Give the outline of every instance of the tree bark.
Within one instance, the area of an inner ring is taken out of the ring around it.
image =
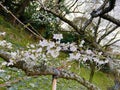
[[[90,74],[89,82],[93,83],[92,82],[95,71],[95,67],[94,63],[92,64],[90,64],[91,71]]]
[[[93,84],[81,77],[75,74],[68,71],[62,69],[60,70],[53,67],[46,66],[42,64],[41,65],[37,65],[31,66],[27,64],[28,63],[22,60],[16,60],[16,63],[13,65],[9,67],[15,67],[19,69],[22,69],[26,74],[26,75],[30,76],[34,76],[49,75],[56,75],[58,79],[59,78],[62,78],[72,80],[74,80],[86,87],[88,90],[101,90]],[[0,49],[0,57],[4,59],[5,61],[9,62],[10,57],[11,58],[10,54],[4,51],[1,51]]]
[[[16,13],[15,14],[18,18],[22,15],[25,9],[29,4],[31,0],[23,0],[23,1],[19,7],[18,8]]]

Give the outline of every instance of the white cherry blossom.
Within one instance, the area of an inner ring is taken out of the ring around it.
[[[5,72],[5,70],[0,69],[0,72]]]
[[[0,41],[0,46],[10,49],[12,49],[12,44],[6,41],[7,40],[4,40]]]
[[[16,52],[12,52],[10,53],[13,59],[14,58],[15,58],[17,54]]]
[[[30,46],[31,48],[35,48],[35,45],[31,44]]]
[[[103,61],[99,61],[98,64],[101,65],[106,63]]]
[[[42,52],[42,48],[39,48],[35,51],[39,53]]]
[[[109,60],[107,59],[103,61],[104,60],[100,60],[100,56],[102,55],[102,52],[94,52],[91,50],[90,49],[78,51],[78,48],[81,47],[81,50],[85,42],[83,39],[78,47],[76,44],[77,43],[60,43],[60,40],[64,38],[63,37],[62,34],[55,34],[54,33],[53,38],[58,41],[55,42],[46,40],[45,39],[41,41],[37,44],[31,44],[27,46],[27,50],[19,50],[11,52],[10,53],[11,57],[10,62],[4,62],[0,65],[8,65],[6,66],[12,65],[16,62],[14,61],[19,59],[21,60],[25,60],[27,64],[33,65],[37,64],[43,60],[45,61],[50,60],[48,59],[52,56],[53,58],[57,58],[59,56],[61,49],[64,50],[69,50],[73,52],[68,54],[70,55],[69,56],[68,59],[72,60],[70,61],[75,60],[80,61],[85,63],[88,59],[91,62],[95,62],[97,66],[98,64],[101,65],[108,63]],[[12,44],[4,40],[0,41],[0,46],[5,47],[7,47],[12,48]]]
[[[40,39],[39,45],[43,47],[48,46],[48,41],[46,40],[41,41]]]
[[[94,62],[98,62],[97,63],[99,62],[99,58],[95,57],[93,58]]]
[[[73,45],[70,47],[70,51],[74,51],[73,52],[77,51],[77,47]]]
[[[86,41],[82,40],[79,46],[79,47],[83,47],[83,45],[85,42]]]
[[[86,50],[86,54],[91,55],[94,53],[90,50]]]
[[[2,62],[1,66],[2,65],[3,66],[7,65],[7,62]]]
[[[51,48],[55,47],[55,43],[51,41],[49,41],[47,46],[47,50],[51,49]]]
[[[54,58],[58,57],[59,55],[59,51],[51,49],[50,48],[47,52],[47,54],[49,54]]]
[[[70,58],[69,56],[70,60],[79,60],[81,55],[80,53],[75,53],[77,54],[71,53],[69,54]]]
[[[61,49],[61,47],[57,47],[56,50],[56,51],[60,51]]]
[[[6,32],[0,32],[0,36],[5,36],[6,34]]]
[[[8,63],[7,62],[7,66],[14,65],[14,61],[10,59]]]
[[[84,57],[83,60],[85,62],[89,59],[86,57]]]
[[[63,39],[63,35],[61,34],[53,34],[53,39],[58,40],[59,40]]]

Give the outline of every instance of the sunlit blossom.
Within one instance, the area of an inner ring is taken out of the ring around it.
[[[77,51],[76,45],[75,47],[74,45],[70,47],[70,51],[74,51],[72,52]]]
[[[69,54],[70,58],[69,56],[70,60],[79,60],[81,55],[80,53],[75,53],[77,54],[71,53]]]
[[[102,52],[99,52],[98,55],[102,55]]]
[[[73,52],[71,53],[69,53],[69,58],[67,59],[71,60],[75,60],[79,61],[79,60],[85,63],[88,59],[91,62],[95,62],[97,66],[98,64],[100,65],[108,63],[109,60],[107,59],[103,61],[104,60],[100,60],[100,56],[102,55],[102,52],[98,52],[96,51],[95,53],[91,50],[90,49],[79,51],[78,50],[79,47],[83,47],[83,44],[86,42],[83,40],[81,41],[80,46],[76,46],[78,45],[75,43],[60,43],[60,41],[63,37],[62,34],[55,34],[54,33],[53,38],[57,40],[56,42],[45,40],[40,41],[38,44],[31,44],[27,46],[27,50],[18,50],[15,52],[10,52],[11,57],[10,62],[4,62],[0,65],[5,65],[9,66],[14,64],[16,62],[13,60],[17,60],[17,59],[26,61],[27,64],[33,65],[37,64],[43,60],[46,61],[52,56],[53,58],[57,58],[59,56],[61,49],[64,50],[69,50]],[[12,44],[4,40],[0,41],[0,46],[7,47],[11,48],[12,46]]]
[[[5,79],[9,80],[11,77],[12,76],[9,75],[5,76]]]
[[[103,61],[99,61],[98,64],[101,65],[106,63]]]
[[[42,48],[39,48],[35,51],[39,53],[42,52]]]
[[[94,53],[90,50],[86,50],[86,54],[90,54],[89,55]]]
[[[99,62],[99,58],[94,58],[96,57],[93,58],[94,62]]]
[[[61,49],[61,47],[57,47],[56,50],[56,51],[60,51]]]
[[[0,72],[5,72],[5,70],[0,69]]]
[[[63,35],[61,34],[53,34],[53,39],[58,40],[59,40],[63,39]]]
[[[108,63],[109,61],[109,59],[107,59],[103,62]]]
[[[43,56],[41,57],[46,58],[46,55],[44,54],[41,55]]]
[[[14,65],[14,64],[13,60],[9,60],[9,63],[8,61],[7,66]]]
[[[3,66],[7,65],[7,62],[2,62],[1,66],[2,65]]]
[[[29,85],[34,88],[35,86],[35,84],[34,83],[30,83]]]
[[[1,41],[0,42],[0,46],[10,49],[12,49],[12,44],[4,40],[3,40]]]
[[[84,57],[83,60],[85,62],[89,59],[86,57]]]
[[[35,48],[35,45],[31,44],[30,46],[31,48]]]
[[[29,57],[33,60],[37,59],[36,58],[34,54],[31,54]]]
[[[54,51],[50,53],[53,58],[55,58],[59,56],[59,52],[55,51]]]
[[[15,58],[17,54],[16,52],[12,52],[10,53],[13,59],[14,58]]]
[[[47,50],[51,48],[55,47],[55,43],[51,41],[50,41],[47,46]]]
[[[30,55],[29,52],[25,52],[24,55],[25,58],[29,58]]]
[[[5,36],[6,34],[6,32],[0,32],[0,36]]]
[[[82,40],[79,46],[79,47],[83,47],[83,45],[85,42],[86,41]]]
[[[59,51],[53,50],[54,49],[49,49],[47,52],[47,54],[49,54],[54,58],[58,57],[59,55]]]
[[[48,41],[46,40],[41,41],[40,39],[39,45],[43,47],[48,46]]]
[[[67,44],[63,43],[61,43],[60,46],[61,46],[63,50],[68,50],[69,46],[68,42]]]

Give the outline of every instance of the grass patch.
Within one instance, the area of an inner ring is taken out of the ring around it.
[[[110,87],[114,85],[114,79],[112,75],[104,73],[100,71],[96,71],[93,78],[93,84],[94,84],[100,88],[102,90],[107,90],[107,87]],[[90,75],[89,77],[90,73],[90,69],[85,67],[81,65],[80,67],[79,65],[81,64],[79,64],[75,62],[74,63],[72,62],[71,66],[72,64],[72,66],[70,70],[72,71],[70,72],[75,72],[76,74],[81,76],[82,77],[83,77],[87,80],[89,80]],[[76,88],[75,90],[77,90]]]
[[[35,43],[35,40],[23,29],[16,27],[13,26],[9,23],[5,21],[4,20],[1,16],[0,19],[0,32],[5,32],[8,34],[4,37],[0,37],[1,40],[4,39],[12,43],[17,47],[23,47],[27,45],[25,44],[31,43]],[[52,76],[41,76],[36,78],[32,77],[28,77],[25,79],[17,83],[12,84],[7,90],[51,90],[52,80]],[[99,71],[97,73],[96,71],[93,79],[93,83],[97,85],[97,86],[101,88],[101,90],[106,90],[106,88],[113,85],[113,79],[111,75],[106,74]],[[72,80],[60,79],[58,79],[57,88],[57,90],[87,90],[77,82]],[[67,70],[74,72],[82,77],[83,77],[87,80],[89,79],[90,71],[91,70],[82,66],[79,65],[81,64],[74,62],[70,62],[68,65],[72,66],[70,68],[66,67],[63,67]],[[0,73],[0,80],[2,80],[9,75],[12,75],[11,80],[17,79],[19,77],[23,77],[25,76],[24,72],[23,72],[20,70],[12,68],[13,69],[4,67],[5,68],[1,68],[6,70],[6,72],[4,73]],[[60,58],[55,59],[51,59],[50,62],[51,63],[50,65],[57,67],[63,65],[64,61],[65,62],[67,54],[63,53],[61,53],[59,57]],[[5,83],[6,82],[10,80],[8,80],[3,81],[5,82],[1,81],[0,81],[1,83]],[[6,88],[0,88],[0,90],[6,90]],[[3,61],[0,57],[0,64]]]
[[[25,45],[29,43],[33,43],[36,41],[32,38],[34,37],[30,37],[32,36],[26,32],[25,29],[19,28],[20,27],[15,27],[9,23],[5,21],[4,20],[0,15],[0,32],[6,32],[6,36],[4,37],[0,37],[0,39],[2,39],[7,40],[7,41],[12,43],[13,44],[14,44],[19,47],[20,46],[27,46]]]

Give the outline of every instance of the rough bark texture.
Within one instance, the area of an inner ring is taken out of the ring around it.
[[[101,90],[93,84],[89,82],[83,78],[75,74],[62,69],[60,70],[53,67],[46,66],[42,64],[38,66],[38,65],[31,66],[26,63],[25,61],[17,60],[16,59],[16,63],[12,66],[9,67],[15,67],[19,69],[21,69],[29,76],[34,76],[49,75],[56,75],[58,79],[59,78],[62,78],[67,79],[74,80],[81,84],[87,88],[89,89],[87,90]],[[7,61],[8,63],[9,61],[9,60],[11,57],[9,54],[5,52],[0,50],[0,57]]]

